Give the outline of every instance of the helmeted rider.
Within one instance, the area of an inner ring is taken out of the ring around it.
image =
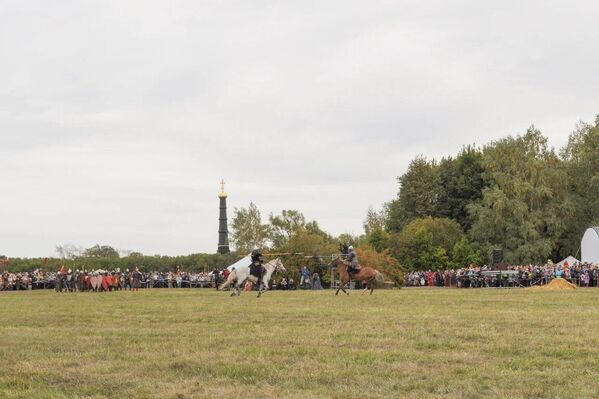
[[[342,255],[348,255],[349,249],[349,248],[346,243],[343,243],[339,244],[339,249]]]
[[[262,254],[259,249],[254,249],[251,253],[251,257],[250,274],[259,278],[262,274],[263,262],[263,258]]]
[[[349,272],[357,272],[360,268],[359,264],[358,263],[358,258],[353,246],[350,245],[348,248],[348,255],[347,259],[348,269]]]

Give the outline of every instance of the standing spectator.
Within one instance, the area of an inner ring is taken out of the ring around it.
[[[31,281],[29,275],[29,273],[23,273],[22,279],[22,283],[23,287],[27,290],[31,290]]]
[[[120,273],[118,272],[112,272],[111,281],[112,279],[112,286],[111,290],[115,290],[115,291],[119,289],[119,281],[120,279],[118,274]]]
[[[130,269],[126,269],[125,273],[123,273],[123,282],[122,284],[124,289],[127,290],[127,289],[131,290],[131,274],[129,270]]]
[[[310,273],[306,265],[304,265],[301,270],[300,288],[305,289],[307,284],[309,286],[310,282],[309,284]]]
[[[430,269],[427,273],[427,280],[429,288],[434,286],[434,271],[433,273]]]
[[[321,284],[320,276],[316,273],[314,273],[312,277],[312,289],[317,290],[322,290],[323,288]]]
[[[218,288],[220,272],[217,268],[215,268],[212,273],[214,282],[214,286],[217,291],[218,289]]]
[[[139,289],[141,285],[141,274],[138,269],[137,266],[131,275],[131,287],[133,291],[139,291]]]
[[[111,290],[112,284],[112,279],[109,275],[107,271],[105,271],[102,277],[102,281],[101,285],[105,293]]]
[[[584,286],[588,288],[589,287],[590,279],[590,275],[588,269],[585,268],[583,276],[584,276]]]

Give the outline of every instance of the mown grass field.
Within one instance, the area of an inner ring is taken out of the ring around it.
[[[138,398],[249,397],[347,398],[362,397],[441,398],[594,398],[599,397],[599,289],[582,289],[566,292],[534,292],[525,290],[409,289],[375,292],[373,296],[335,296],[330,292],[269,292],[259,299],[244,292],[240,298],[230,298],[227,293],[199,289],[155,290],[135,292],[58,294],[50,291],[0,293],[0,398]]]

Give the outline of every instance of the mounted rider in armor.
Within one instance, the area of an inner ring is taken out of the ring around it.
[[[252,262],[250,266],[250,275],[257,277],[259,280],[263,274],[263,257],[261,253],[258,249],[254,249],[251,253],[251,260]]]
[[[358,258],[353,246],[349,246],[348,249],[347,263],[348,267],[348,271],[350,274],[359,272],[360,268],[361,268],[358,263]]]

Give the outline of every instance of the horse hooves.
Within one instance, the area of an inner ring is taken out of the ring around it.
[[[346,295],[349,296],[349,294],[350,293],[346,292]]]

